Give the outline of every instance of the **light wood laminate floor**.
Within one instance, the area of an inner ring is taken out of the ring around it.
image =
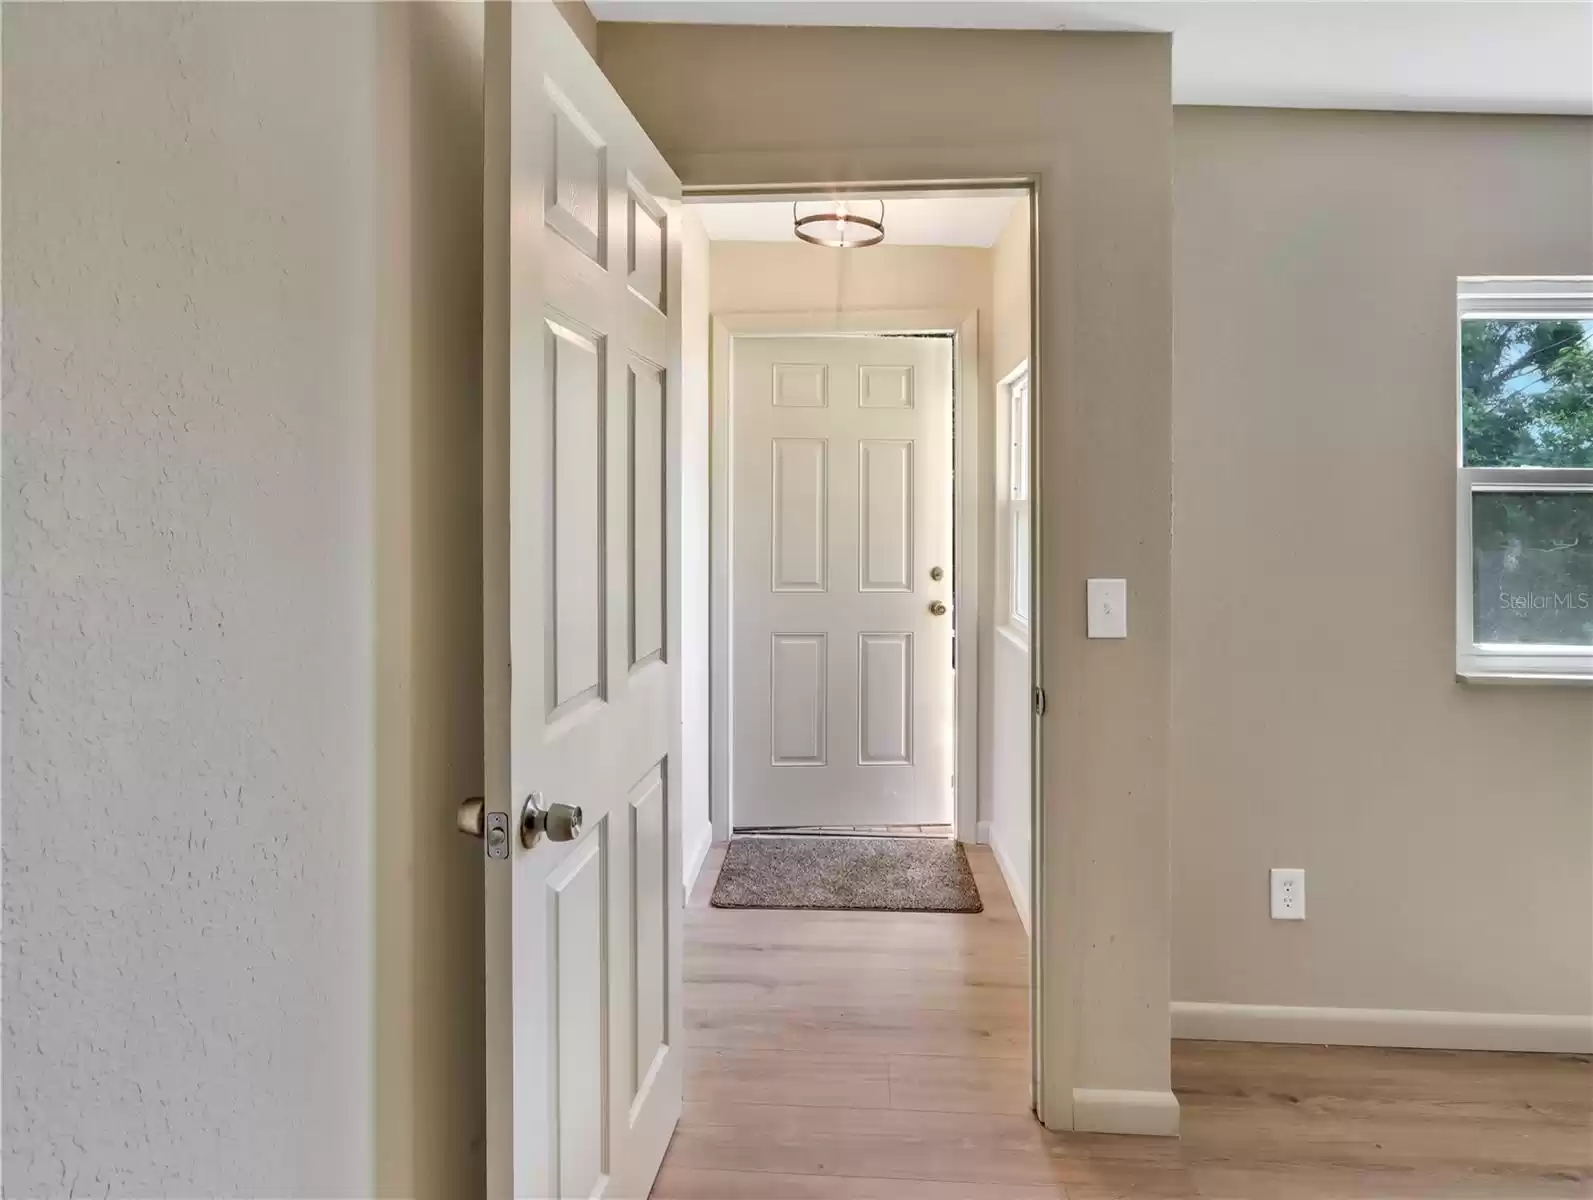
[[[1383,1197],[1593,1197],[1593,1061],[1574,1057],[1178,1042],[1173,1051],[1174,1084],[1182,1104],[1182,1140],[1050,1134],[1028,1112],[1026,938],[989,851],[970,847],[969,854],[987,909],[978,915],[715,910],[707,902],[723,853],[716,847],[688,906],[685,958],[686,1109],[653,1192],[654,1200],[1165,1200],[1328,1200]]]

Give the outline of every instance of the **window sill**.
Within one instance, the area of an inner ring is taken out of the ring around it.
[[[1583,674],[1515,673],[1490,672],[1486,673],[1475,673],[1457,672],[1456,681],[1469,685],[1541,685],[1581,687],[1593,687],[1593,675]]]
[[[1003,623],[997,627],[998,634],[1024,653],[1028,653],[1030,649],[1030,642],[1027,628],[1008,623]]]

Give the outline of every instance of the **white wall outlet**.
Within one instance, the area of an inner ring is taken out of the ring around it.
[[[1127,597],[1126,580],[1093,578],[1087,580],[1087,637],[1118,639],[1127,637]]]
[[[1281,920],[1304,920],[1306,916],[1305,901],[1305,871],[1300,868],[1272,868],[1270,874],[1271,918]]]

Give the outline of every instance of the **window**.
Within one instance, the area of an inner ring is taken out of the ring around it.
[[[1460,279],[1458,293],[1459,383],[1457,673],[1467,679],[1551,679],[1593,682],[1593,279]]]
[[[1028,630],[1032,590],[1032,562],[1029,439],[1029,381],[1026,363],[1003,382],[1007,403],[1009,446],[1008,477],[1008,614],[1010,622],[1021,630]]]

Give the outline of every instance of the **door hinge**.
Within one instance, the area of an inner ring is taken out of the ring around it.
[[[1033,694],[1034,715],[1041,716],[1045,715],[1047,707],[1047,697],[1044,688],[1035,687]]]

